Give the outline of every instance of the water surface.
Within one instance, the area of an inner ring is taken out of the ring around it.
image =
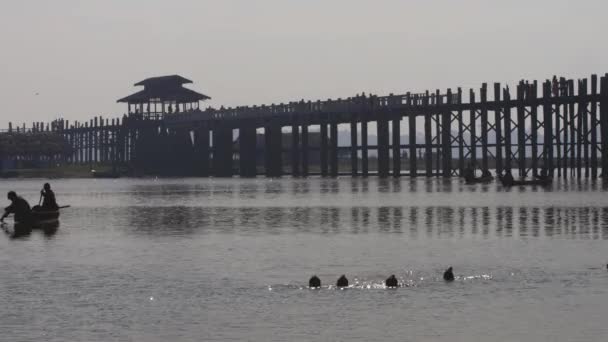
[[[514,188],[508,191],[495,184],[467,186],[456,179],[342,179],[173,179],[57,180],[52,183],[60,203],[73,206],[63,212],[57,231],[34,231],[25,237],[0,236],[0,339],[10,341],[382,341],[599,341],[608,336],[608,271],[608,199],[605,186],[591,181],[562,181],[549,188]],[[43,180],[0,181],[0,193],[15,189],[33,204],[37,202]],[[444,268],[453,266],[458,280],[448,285],[440,278]],[[353,286],[343,291],[331,286],[341,274],[346,274]],[[324,288],[314,291],[304,288],[313,273],[321,278]],[[384,289],[382,282],[393,273],[404,287],[397,289]]]

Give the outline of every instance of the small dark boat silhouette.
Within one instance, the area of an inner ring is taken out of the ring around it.
[[[339,287],[348,287],[349,283],[348,284],[348,279],[344,276],[346,275],[342,275],[337,281],[336,286]]]
[[[390,277],[385,280],[385,286],[388,287],[398,287],[398,281],[394,274],[390,276]]]
[[[312,288],[317,288],[321,287],[321,280],[315,275],[311,277],[309,281],[309,287]]]
[[[506,181],[505,179],[501,179],[501,182],[504,187],[519,186],[529,186],[531,185],[546,186],[550,185],[553,181],[552,178],[543,178],[543,179],[521,180]]]
[[[452,267],[450,267],[444,272],[443,277],[443,279],[448,282],[451,282],[455,280]]]

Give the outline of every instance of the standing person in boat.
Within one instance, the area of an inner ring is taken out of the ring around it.
[[[0,218],[0,222],[4,222],[4,218],[8,217],[11,213],[14,214],[14,218],[15,222],[28,222],[31,218],[31,209],[29,204],[26,200],[19,196],[13,191],[9,191],[7,197],[12,203],[7,208],[6,206],[4,215]]]
[[[41,196],[43,197],[42,206],[43,209],[56,210],[58,209],[58,204],[57,204],[54,192],[51,189],[51,187],[49,183],[45,183],[43,187],[43,190],[41,190]]]

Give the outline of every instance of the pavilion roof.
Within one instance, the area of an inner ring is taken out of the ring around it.
[[[116,102],[131,103],[147,103],[152,100],[157,101],[174,101],[182,103],[195,102],[212,99],[210,97],[187,88],[183,87],[184,84],[193,82],[176,74],[170,76],[152,77],[136,83],[135,86],[144,86],[144,89],[128,96],[120,99]]]

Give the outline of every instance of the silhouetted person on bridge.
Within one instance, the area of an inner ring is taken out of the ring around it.
[[[348,287],[349,283],[347,277],[346,279],[345,275],[342,275],[337,281],[336,286],[339,287]]]
[[[394,274],[390,276],[390,277],[386,279],[385,284],[386,287],[398,287],[398,281]]]
[[[321,280],[315,275],[314,275],[310,278],[309,283],[309,287],[312,288],[320,288],[321,286]]]
[[[31,218],[31,209],[29,204],[26,200],[19,196],[13,191],[9,191],[7,197],[12,203],[7,208],[6,206],[4,215],[0,218],[0,222],[4,222],[4,218],[8,217],[11,213],[14,214],[14,218],[15,222],[29,222]]]
[[[444,272],[443,277],[443,279],[447,282],[451,282],[455,280],[452,267],[450,267]]]

